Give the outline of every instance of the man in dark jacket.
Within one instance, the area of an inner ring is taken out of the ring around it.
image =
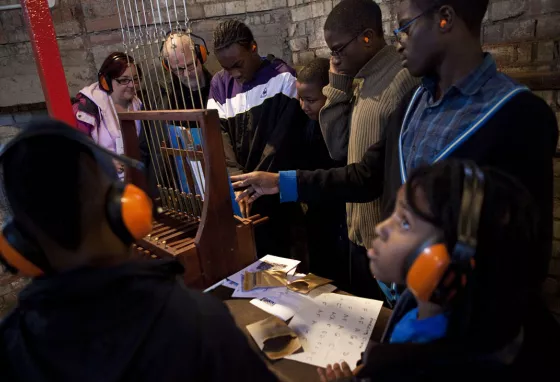
[[[277,381],[275,377],[253,351],[223,304],[209,296],[187,289],[181,281],[182,266],[174,261],[135,261],[131,259],[131,229],[114,217],[124,209],[132,207],[119,193],[123,183],[118,181],[111,157],[80,133],[59,122],[49,121],[31,125],[2,156],[7,198],[13,212],[14,230],[4,231],[4,235],[21,253],[8,252],[6,242],[2,241],[4,262],[35,277],[19,297],[19,305],[0,323],[0,381],[227,381]]]
[[[423,83],[415,93],[409,105],[404,105],[391,116],[392,121],[385,131],[385,138],[368,149],[361,162],[341,168],[324,171],[289,171],[278,174],[252,173],[232,178],[239,187],[251,186],[240,197],[250,194],[253,200],[264,194],[280,193],[282,201],[343,200],[350,202],[366,202],[381,196],[385,218],[390,213],[396,192],[412,169],[423,163],[432,163],[447,157],[470,159],[482,166],[493,166],[518,178],[531,193],[538,204],[540,219],[538,230],[540,247],[535,249],[533,262],[527,265],[527,282],[532,283],[536,294],[546,275],[551,253],[552,231],[552,202],[553,182],[552,161],[558,138],[557,125],[554,114],[545,102],[507,76],[497,71],[496,63],[490,54],[483,53],[480,43],[481,24],[488,5],[488,0],[450,0],[436,3],[426,0],[409,0],[401,4],[398,15],[400,29],[395,30],[404,64],[414,76],[423,76]]]

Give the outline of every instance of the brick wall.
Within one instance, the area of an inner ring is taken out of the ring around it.
[[[111,52],[123,48],[116,0],[59,0],[58,4],[51,10],[69,88],[72,96],[85,85],[95,81],[97,71],[105,57]],[[250,25],[260,46],[262,54],[273,54],[291,63],[291,53],[287,39],[288,29],[291,22],[291,15],[287,5],[287,0],[259,0],[237,1],[211,0],[187,0],[188,17],[193,21],[192,26],[195,32],[205,38],[211,51],[212,31],[221,20],[228,17],[236,17]],[[0,108],[15,105],[40,103],[44,100],[21,10],[0,11],[0,90]],[[211,71],[217,71],[219,67],[214,57],[210,56],[208,66]],[[183,21],[185,13],[181,5],[178,9],[179,19]],[[0,0],[0,5],[17,3],[17,0]],[[148,9],[147,14],[148,22],[153,19]],[[178,5],[184,2],[177,0]],[[7,114],[1,110],[0,114]]]
[[[483,40],[487,49],[495,55],[501,69],[515,77],[519,75],[530,73],[542,73],[552,78],[557,78],[560,70],[560,0],[503,0],[501,1],[492,1],[484,27]],[[550,275],[545,284],[545,295],[552,310],[560,317],[560,159],[555,159],[554,239],[553,254],[549,269]],[[539,85],[535,93],[542,97],[554,110],[560,125],[560,85],[558,80]]]
[[[5,272],[2,266],[0,264],[0,318],[14,306],[17,300],[17,294],[21,288],[27,284],[28,280],[20,277],[13,276]],[[17,129],[7,126],[2,126],[0,129],[0,145],[3,145],[17,133]],[[0,186],[0,222],[3,222],[8,213],[8,208],[6,204],[3,188]]]

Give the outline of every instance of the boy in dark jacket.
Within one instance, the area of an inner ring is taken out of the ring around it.
[[[407,178],[407,174],[421,164],[432,163],[448,157],[471,159],[479,165],[493,166],[517,178],[529,191],[536,202],[539,211],[538,244],[533,253],[525,280],[532,285],[537,302],[540,286],[546,275],[551,254],[552,232],[552,204],[553,178],[552,161],[558,138],[557,123],[553,112],[544,101],[505,75],[499,72],[492,56],[483,52],[480,43],[480,28],[489,0],[449,0],[436,7],[433,2],[425,0],[409,0],[401,3],[398,14],[400,28],[395,31],[404,64],[414,76],[424,76],[423,81],[409,105],[404,104],[393,114],[385,132],[385,138],[368,149],[361,162],[341,168],[324,171],[289,171],[278,174],[253,173],[232,178],[241,187],[250,186],[246,192],[256,198],[263,194],[271,194],[280,191],[283,201],[342,200],[349,202],[367,202],[381,196],[384,218],[389,215],[397,191]]]
[[[340,202],[326,203],[319,203],[309,202],[307,206],[305,217],[310,267],[310,271],[319,275],[336,280],[339,287],[344,289],[348,287],[349,279],[348,237],[347,233],[345,204]],[[308,64],[298,73],[296,85],[300,104],[308,119],[305,123],[304,138],[303,142],[306,168],[311,170],[318,169],[328,169],[345,165],[345,161],[335,161],[330,156],[319,123],[319,113],[325,104],[327,98],[323,93],[323,88],[329,84],[329,60],[324,58],[316,58]]]
[[[517,180],[494,169],[480,169],[472,162],[445,160],[431,167],[422,166],[413,171],[408,180],[399,190],[393,214],[376,227],[377,236],[368,252],[371,272],[378,279],[388,283],[393,282],[408,286],[394,310],[380,344],[370,343],[358,369],[351,373],[348,364],[330,366],[318,370],[323,381],[341,378],[357,381],[472,381],[482,376],[488,381],[539,380],[553,372],[559,352],[557,344],[560,339],[558,324],[542,327],[545,322],[532,322],[533,312],[529,311],[530,286],[520,281],[525,277],[532,250],[538,242],[537,229],[538,216],[531,196]]]
[[[133,240],[151,229],[151,208],[149,200],[140,190],[118,181],[111,157],[130,165],[135,163],[104,151],[81,133],[59,122],[49,121],[32,124],[2,151],[5,193],[14,216],[9,228],[5,228],[0,242],[3,260],[11,267],[34,277],[31,283],[19,296],[19,305],[0,323],[0,381],[92,381],[269,381],[277,380],[253,351],[223,304],[209,296],[187,289],[181,281],[183,267],[175,261],[134,261],[131,257]]]
[[[258,46],[250,29],[247,25],[237,20],[228,20],[219,24],[214,32],[214,52],[223,69],[212,78],[207,109],[217,109],[221,122],[223,139],[229,174],[257,171],[279,171],[302,166],[300,153],[295,152],[302,139],[300,124],[305,117],[301,112],[296,96],[296,71],[280,59],[271,56],[263,57],[259,55]],[[239,203],[244,216],[258,214],[269,217],[270,221],[256,228],[256,243],[259,256],[270,254],[286,257],[299,257],[304,255],[294,253],[296,239],[292,227],[298,223],[302,223],[303,215],[299,204],[280,206],[278,196],[263,199],[251,207],[242,201]]]

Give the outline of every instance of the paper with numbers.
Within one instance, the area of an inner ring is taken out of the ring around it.
[[[312,300],[324,293],[330,293],[337,289],[335,285],[329,284],[318,287],[313,290],[307,295],[303,295],[285,288],[279,289],[277,293],[259,297],[250,301],[251,304],[285,321],[286,321],[293,317],[297,311],[306,307],[309,303],[313,304]]]
[[[382,306],[382,301],[373,300],[338,294],[327,293],[321,295],[314,299],[312,304],[297,312],[289,325],[298,335],[304,349],[303,353],[291,355],[285,358],[321,367],[325,367],[330,364],[346,361],[352,369],[361,358],[361,353],[365,350]]]

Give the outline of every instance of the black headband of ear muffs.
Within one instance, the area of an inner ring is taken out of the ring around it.
[[[0,149],[0,163],[8,152],[16,145],[24,140],[36,137],[51,136],[56,136],[65,138],[79,143],[90,149],[93,153],[107,156],[120,162],[129,167],[143,171],[145,167],[142,162],[118,154],[98,145],[83,133],[61,122],[52,120],[47,120],[42,122],[40,121],[31,123],[21,132]]]

